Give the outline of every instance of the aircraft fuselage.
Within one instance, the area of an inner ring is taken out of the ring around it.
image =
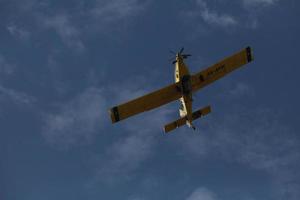
[[[180,103],[180,107],[179,111],[180,117],[186,117],[186,124],[190,127],[195,128],[192,124],[192,93],[191,80],[191,76],[187,66],[185,64],[181,55],[177,53],[176,57],[175,70],[175,81],[176,83],[181,81],[181,88],[182,97],[179,99]]]

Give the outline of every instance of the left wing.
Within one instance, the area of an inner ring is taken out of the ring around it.
[[[112,123],[114,123],[127,118],[145,111],[147,111],[158,107],[173,101],[179,99],[182,95],[180,91],[180,86],[181,82],[177,82],[161,89],[138,98],[123,104],[114,107],[110,109],[110,112]]]
[[[194,92],[217,80],[223,77],[232,71],[252,61],[253,57],[252,52],[250,47],[247,47],[241,51],[227,58],[208,68],[200,72],[193,75],[192,75],[191,79],[192,83],[192,91]]]

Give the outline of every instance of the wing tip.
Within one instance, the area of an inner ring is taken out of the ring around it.
[[[247,60],[248,63],[254,60],[253,55],[253,54],[252,50],[250,46],[249,46],[246,48]]]
[[[109,110],[109,111],[111,118],[112,123],[115,123],[121,120],[120,119],[118,108],[117,106],[114,107]]]

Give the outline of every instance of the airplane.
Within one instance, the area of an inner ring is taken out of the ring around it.
[[[211,112],[211,107],[207,106],[194,112],[192,110],[193,94],[197,91],[206,86],[223,77],[231,72],[252,61],[253,61],[253,55],[250,47],[247,47],[242,50],[224,59],[200,72],[194,74],[190,74],[188,67],[183,61],[191,55],[189,54],[183,54],[184,48],[181,49],[176,55],[175,61],[171,62],[175,65],[175,83],[158,90],[117,106],[112,107],[109,111],[112,123],[115,123],[140,113],[154,109],[168,103],[179,100],[180,102],[179,114],[180,118],[164,126],[164,132],[167,133],[175,129],[185,125],[195,130],[195,127],[192,122],[201,117],[205,116]]]

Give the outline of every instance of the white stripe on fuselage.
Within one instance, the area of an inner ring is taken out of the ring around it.
[[[193,127],[192,122],[192,94],[191,92],[188,94],[183,95],[180,99],[180,105],[181,103],[179,111],[180,117],[186,117],[187,119],[187,121],[186,122],[189,127]],[[175,64],[175,82],[178,82],[182,80],[183,76],[190,76],[189,70],[188,69],[186,65],[185,65],[181,56],[177,54],[176,59],[177,62]]]

